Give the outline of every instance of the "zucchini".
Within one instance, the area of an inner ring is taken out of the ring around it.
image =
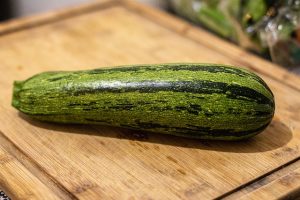
[[[217,64],[203,64],[180,63],[172,64],[138,65],[70,72],[66,71],[46,72],[38,74],[24,81],[14,81],[12,105],[20,111],[38,120],[62,123],[95,124],[106,125],[175,135],[194,138],[222,140],[239,140],[253,136],[263,131],[272,120],[275,109],[274,97],[270,89],[260,77],[246,70],[235,67]]]

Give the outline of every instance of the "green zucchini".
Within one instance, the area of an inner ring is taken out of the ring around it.
[[[244,69],[217,64],[202,64],[179,63],[173,64],[138,65],[70,72],[66,71],[46,72],[38,74],[24,81],[15,81],[14,85],[12,105],[20,111],[38,120],[62,123],[95,124],[106,125],[175,135],[194,138],[222,140],[235,140],[244,139],[256,135],[265,129],[273,118],[275,107],[273,94],[264,81],[256,75]]]

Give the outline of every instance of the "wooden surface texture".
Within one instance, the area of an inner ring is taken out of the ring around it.
[[[140,5],[132,1],[112,1],[108,0],[48,14],[14,21],[0,25],[0,188],[13,198],[20,199],[211,199],[215,198],[236,199],[259,199],[263,197],[271,199],[295,197],[300,193],[300,153],[299,149],[300,139],[300,78],[287,71],[247,52],[183,21],[160,11]],[[225,142],[185,139],[173,136],[146,133],[102,126],[72,125],[60,125],[34,121],[19,113],[11,106],[12,84],[14,80],[22,80],[42,71],[57,70],[76,70],[97,68],[117,65],[147,63],[165,63],[168,62],[194,62],[232,64],[248,68],[261,76],[271,88],[274,93],[276,102],[276,113],[272,124],[261,134],[249,140],[240,142]]]

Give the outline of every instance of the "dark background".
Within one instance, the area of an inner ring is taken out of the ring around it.
[[[82,3],[86,3],[94,0],[0,0],[0,22],[15,17],[20,17],[39,13],[46,12],[50,10],[55,10]],[[160,8],[164,9],[167,5],[167,1],[165,0],[137,0],[137,1],[151,5]]]
[[[10,0],[0,0],[0,21],[3,21],[8,19],[12,17],[13,17],[12,12],[12,1]]]

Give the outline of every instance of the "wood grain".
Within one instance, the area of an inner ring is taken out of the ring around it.
[[[203,40],[212,38],[205,33],[200,31],[204,39],[196,41],[185,36],[190,30],[181,33],[159,23],[153,18],[155,10],[148,16],[141,14],[141,8],[135,4],[121,3],[123,4],[110,4],[93,11],[43,23],[38,26],[28,27],[9,34],[3,34],[0,38],[0,58],[1,62],[0,97],[0,130],[11,144],[17,147],[33,163],[26,165],[19,161],[16,166],[25,170],[14,182],[24,184],[19,178],[34,175],[39,181],[35,183],[42,186],[49,176],[53,184],[44,188],[50,194],[58,190],[60,195],[81,199],[207,199],[223,196],[248,183],[257,180],[262,176],[299,157],[300,129],[299,119],[300,101],[298,89],[287,84],[283,84],[276,78],[278,71],[265,73],[260,70],[260,61],[250,56],[252,69],[259,74],[270,86],[275,95],[276,105],[276,115],[271,125],[266,131],[254,138],[243,142],[218,142],[184,139],[178,137],[132,131],[101,126],[59,125],[34,121],[19,113],[10,106],[13,80],[21,80],[40,72],[51,70],[75,70],[126,64],[174,62],[206,62],[230,64],[237,64],[240,60],[236,57],[228,56],[225,49],[217,49],[209,47]],[[4,182],[6,188],[16,196],[25,193]],[[290,186],[282,189],[286,194],[298,188],[298,181],[293,181]],[[5,165],[0,164],[1,180],[8,175]],[[30,193],[39,194],[30,184]],[[292,77],[287,72],[285,79]],[[162,16],[162,22],[166,17]],[[271,67],[277,69],[276,65]]]
[[[8,196],[13,199],[54,199],[70,199],[70,194],[63,192],[60,188],[56,188],[56,184],[51,184],[52,181],[46,176],[40,172],[36,166],[32,166],[32,162],[27,159],[27,157],[8,141],[6,137],[0,132],[0,168],[1,166],[0,175],[0,188],[3,189]],[[47,194],[47,196],[44,195]]]
[[[267,176],[262,178],[257,181],[238,191],[225,197],[224,199],[264,199],[293,199],[300,198],[300,159],[296,159],[298,160],[289,165],[285,166],[277,171]],[[285,192],[289,190],[289,193]]]

